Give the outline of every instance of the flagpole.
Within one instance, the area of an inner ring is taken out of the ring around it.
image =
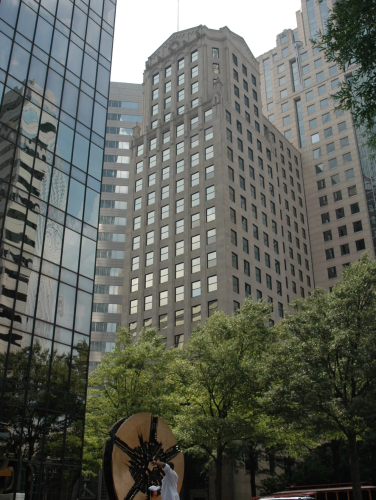
[[[177,31],[179,31],[179,0],[177,0],[178,5],[177,12]]]

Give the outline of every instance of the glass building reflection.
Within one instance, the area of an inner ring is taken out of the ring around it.
[[[79,495],[79,482],[82,453],[90,328],[104,141],[115,13],[115,1],[109,0],[1,0],[0,7],[0,305],[0,498],[24,498],[28,500],[76,500]]]

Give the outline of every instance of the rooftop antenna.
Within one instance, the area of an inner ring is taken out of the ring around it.
[[[179,0],[177,0],[177,7],[178,5],[177,10],[177,31],[179,31]]]

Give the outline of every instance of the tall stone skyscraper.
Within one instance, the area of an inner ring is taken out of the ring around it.
[[[257,58],[260,65],[262,106],[263,112],[269,119],[301,153],[311,240],[315,284],[330,289],[341,276],[343,267],[359,258],[361,252],[368,248],[375,256],[376,240],[376,165],[362,139],[361,131],[355,129],[350,112],[334,111],[335,104],[331,97],[337,90],[340,82],[350,77],[355,68],[352,64],[344,72],[333,63],[327,63],[323,54],[313,48],[310,40],[316,38],[318,30],[325,31],[328,9],[332,9],[334,0],[325,0],[319,3],[314,0],[303,0],[301,10],[297,12],[297,28],[283,31],[277,38],[277,46]]]
[[[0,7],[0,361],[0,471],[0,497],[13,498],[69,500],[78,498],[82,453],[89,341],[94,280],[102,170],[115,12],[115,2],[109,0],[40,0],[1,0]]]
[[[245,297],[252,295],[254,299],[264,297],[274,304],[273,320],[277,322],[292,299],[307,295],[313,286],[311,256],[300,152],[262,115],[258,63],[242,38],[226,28],[215,30],[201,26],[172,35],[148,60],[143,83],[144,100],[141,132],[135,127],[130,167],[129,190],[126,233],[122,323],[135,333],[145,326],[157,326],[169,346],[179,346],[188,339],[194,327],[218,308],[230,314],[239,308]]]

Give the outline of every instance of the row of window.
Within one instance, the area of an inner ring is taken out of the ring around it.
[[[202,311],[202,307],[201,303],[191,307],[190,322],[196,322],[201,321]],[[174,311],[174,326],[176,327],[183,326],[185,322],[185,313],[184,309]],[[207,313],[209,318],[218,308],[218,304],[217,299],[215,299],[207,302],[208,306]],[[159,315],[159,330],[167,329],[168,321],[168,317],[167,312],[163,314]],[[137,331],[137,321],[133,321],[129,323],[129,329],[131,334],[135,334]],[[150,328],[152,327],[152,318],[147,318],[143,320],[143,327]],[[178,345],[182,340],[183,335],[176,335],[174,339],[178,338]]]
[[[360,211],[359,203],[357,202],[350,205],[350,209],[351,215],[353,215],[359,213]],[[337,220],[341,219],[345,217],[345,211],[344,207],[342,207],[335,210],[336,218]],[[328,212],[321,214],[321,218],[322,224],[326,224],[330,222],[330,214],[331,213]]]
[[[152,76],[152,86],[157,85],[160,81],[160,72],[156,73]],[[197,49],[193,51],[192,51],[190,55],[190,62],[192,63],[198,60],[198,51]],[[185,58],[183,57],[177,61],[177,69],[180,70],[184,69],[185,65]],[[167,78],[171,77],[172,73],[172,68],[170,64],[169,66],[164,69],[164,74],[165,78]]]
[[[334,267],[327,268],[328,279],[333,279],[337,278],[337,268],[336,266],[332,266]],[[362,251],[366,248],[364,239],[356,241],[356,247],[357,251]],[[343,264],[343,267],[345,267],[351,264],[350,262],[348,263]],[[347,254],[342,254],[345,255]]]
[[[167,130],[162,133],[162,143],[166,144],[170,142],[171,136],[171,130]],[[175,132],[177,137],[184,136],[184,123],[179,123],[176,127]],[[212,108],[204,110],[204,122],[206,123],[212,119]],[[190,129],[193,130],[198,127],[198,114],[190,119]],[[144,143],[137,145],[137,151],[136,156],[138,157],[143,155],[146,150]],[[154,150],[157,146],[157,141],[156,137],[152,137],[149,142],[149,150]],[[205,130],[205,140],[208,140],[213,137],[213,132],[212,127],[208,127],[210,128]],[[164,121],[169,121],[168,119]]]
[[[201,285],[201,279],[191,283],[190,290],[191,288],[191,297],[194,298],[200,296],[202,292]],[[174,298],[174,303],[184,301],[185,292],[184,291],[184,285],[175,287]],[[207,292],[209,293],[213,292],[217,290],[217,277],[218,276],[214,275],[207,278]],[[143,311],[153,310],[153,295],[148,295],[143,298]],[[168,305],[168,290],[159,292],[158,306],[161,307]],[[131,299],[129,309],[129,314],[137,314],[139,305],[139,299]]]
[[[214,185],[205,188],[205,201],[212,201],[215,197],[215,190]],[[193,208],[200,204],[200,192],[196,192],[190,195],[190,206]],[[147,212],[146,218],[146,225],[150,225],[156,223],[156,214],[155,210],[154,210]],[[168,218],[170,215],[170,206],[168,205],[161,206],[160,217],[161,220]],[[175,214],[180,213],[184,211],[184,197],[175,202]],[[136,216],[133,220],[133,229],[137,230],[141,228],[141,216]],[[155,203],[155,192],[153,192],[148,194],[148,205],[151,205]],[[135,201],[135,210],[141,209],[141,198],[137,198]]]
[[[215,251],[207,253],[207,267],[210,268],[216,266],[217,262],[217,256]],[[191,249],[192,251],[200,249],[201,242],[200,235],[196,235],[191,237]],[[169,259],[169,246],[164,246],[166,247],[161,247],[159,252],[160,256],[160,263]],[[100,270],[105,270],[105,271],[101,271],[103,275],[119,276],[121,274],[117,270],[117,268],[97,268]],[[184,240],[175,243],[175,256],[184,255]],[[145,253],[145,268],[154,264],[154,251]],[[131,265],[131,270],[134,271],[139,269],[140,263],[140,256],[136,256],[132,258]],[[168,276],[168,270],[166,269],[165,271]],[[184,271],[184,265],[182,263],[183,269]],[[107,271],[107,275],[103,273]]]
[[[348,232],[347,229],[347,225],[344,225],[337,228],[338,230],[338,236],[341,238],[347,236]],[[353,222],[353,231],[354,233],[361,232],[363,229],[361,220],[360,220]],[[332,230],[328,230],[323,232],[323,234],[324,242],[328,242],[333,240],[333,237]]]
[[[216,242],[216,230],[217,229],[213,228],[206,231],[206,240],[208,245]],[[184,219],[180,219],[175,222],[175,235],[184,233]],[[153,230],[146,233],[146,246],[153,245],[155,241],[155,231]],[[169,237],[169,225],[165,225],[160,228],[160,239],[161,241]],[[136,250],[140,248],[141,244],[141,235],[133,236],[132,243],[132,250]],[[200,214],[192,214],[191,217],[191,228],[199,227],[200,223]]]
[[[340,245],[340,255],[342,256],[351,254],[350,253],[350,246],[349,242],[344,244]],[[355,240],[356,251],[360,251],[365,250],[365,239]],[[335,258],[335,253],[334,248],[329,248],[325,250],[326,260],[329,260]],[[341,234],[340,228],[338,228],[339,234]],[[346,228],[346,226],[343,227]]]

